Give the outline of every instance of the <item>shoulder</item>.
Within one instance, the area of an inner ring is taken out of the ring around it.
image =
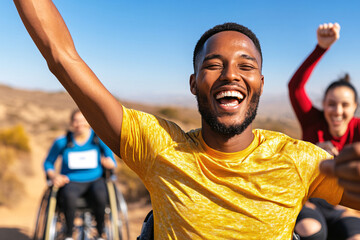
[[[61,137],[57,137],[54,141],[52,146],[50,150],[51,153],[56,153],[56,154],[61,152],[62,150],[66,148],[67,142],[66,136],[59,136]]]
[[[255,129],[253,132],[259,140],[259,146],[261,147],[265,147],[265,146],[273,149],[273,151],[277,151],[276,149],[289,150],[290,152],[290,149],[294,148],[295,145],[302,145],[301,141],[297,139],[292,138],[289,136],[283,133],[274,131],[259,129]],[[285,149],[283,148],[286,147]]]
[[[139,130],[140,129],[147,132],[155,132],[158,134],[164,134],[174,136],[172,135],[177,135],[181,132],[181,136],[185,134],[181,128],[177,124],[172,121],[159,117],[155,115],[136,110],[123,107],[123,122],[122,131],[127,131],[133,127],[135,127]]]
[[[279,143],[299,141],[296,139],[292,138],[285,134],[280,132],[268,130],[260,129],[254,129],[253,132],[259,139],[260,142],[270,142]]]
[[[65,146],[67,142],[67,137],[65,136],[61,136],[57,137],[54,141],[54,145],[61,146]]]
[[[354,126],[359,128],[360,126],[360,118],[356,117],[353,117],[350,122],[349,125],[352,125],[350,124],[354,125]]]
[[[309,142],[293,138],[283,133],[273,131],[257,129],[253,133],[258,135],[259,141],[261,145],[265,145],[271,147],[276,151],[286,154],[291,157],[299,159],[299,156],[302,156],[301,159],[306,158],[317,158],[315,159],[323,158],[327,158],[331,157],[327,152],[315,145]]]
[[[317,146],[309,142],[292,138],[282,133],[264,130],[258,130],[254,131],[259,135],[259,146],[257,151],[263,154],[267,154],[267,157],[272,158],[281,159],[286,162],[290,163],[297,169],[298,173],[306,179],[311,178],[314,174],[318,174],[318,168],[319,164],[322,160],[329,159],[333,158],[329,153]]]
[[[197,129],[190,130],[190,131],[186,133],[186,137],[190,140],[194,142],[199,142],[200,140],[201,138],[202,140],[201,133],[201,128]]]
[[[132,109],[124,107],[123,108],[123,119],[126,120],[146,120],[144,121],[148,120],[150,121],[155,119],[155,116],[151,114],[137,110]]]

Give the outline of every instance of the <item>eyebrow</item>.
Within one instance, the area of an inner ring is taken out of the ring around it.
[[[204,62],[208,60],[215,59],[223,59],[222,55],[218,54],[212,54],[207,56],[206,56],[203,61]],[[256,58],[250,56],[246,54],[242,54],[241,56],[240,54],[240,57],[248,60],[253,61],[257,63],[258,63],[256,59]]]
[[[240,57],[245,59],[253,61],[257,63],[257,62],[256,58],[250,56],[246,54],[242,54]]]
[[[206,56],[203,61],[203,62],[213,59],[223,59],[223,57],[219,54],[213,54]]]

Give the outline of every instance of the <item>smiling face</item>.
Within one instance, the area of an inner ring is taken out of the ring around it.
[[[346,132],[349,122],[353,118],[357,105],[355,101],[355,96],[353,91],[349,87],[343,86],[333,88],[328,91],[323,102],[324,115],[329,127],[329,130],[332,136],[338,137],[342,136]]]
[[[72,130],[75,135],[81,135],[85,134],[89,132],[90,126],[89,124],[81,112],[76,112],[72,117],[71,122],[71,126]]]
[[[197,97],[199,110],[202,117],[203,128],[208,126],[214,131],[222,135],[230,137],[242,133],[251,123],[255,117],[259,99],[263,87],[264,79],[261,73],[261,56],[251,40],[243,34],[235,31],[224,31],[214,35],[207,40],[196,58],[195,73],[190,78],[190,82],[191,92]]]

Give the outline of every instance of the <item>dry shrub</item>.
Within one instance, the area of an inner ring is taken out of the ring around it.
[[[0,144],[0,177],[4,174],[15,161],[15,151],[13,148],[9,147],[1,146]]]
[[[5,174],[2,176],[0,176],[0,183],[1,181],[0,188],[0,205],[5,205],[9,207],[12,207],[21,200],[24,194],[24,188],[23,183],[19,180],[17,176],[13,174]]]
[[[0,144],[2,145],[9,146],[13,147],[18,150],[28,152],[30,151],[29,140],[24,128],[22,125],[17,125],[13,127],[8,129],[4,129],[0,130]]]
[[[5,205],[10,207],[19,201],[24,190],[23,185],[16,175],[8,169],[14,164],[16,156],[14,148],[4,147],[3,145],[0,149],[0,205]]]
[[[164,107],[159,110],[159,114],[160,114],[166,117],[167,118],[172,118],[170,119],[178,118],[178,110],[176,108],[168,107]]]
[[[30,152],[29,139],[24,129],[20,124],[16,126],[11,128],[5,129],[0,130],[0,205],[11,206],[19,201],[24,192],[24,188],[23,184],[18,177],[24,173],[21,169],[27,169],[28,172],[30,170],[28,161],[23,161],[28,159],[28,153]],[[15,164],[21,160],[20,164],[17,165]]]
[[[140,199],[146,198],[149,202],[150,198],[149,193],[139,177],[138,177],[136,173],[131,170],[121,159],[117,159],[118,165],[116,173],[118,181],[120,183],[125,186],[125,192],[123,193],[127,201],[132,202],[137,201]]]

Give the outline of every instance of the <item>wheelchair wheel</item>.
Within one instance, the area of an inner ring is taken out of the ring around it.
[[[34,235],[33,240],[59,240],[65,238],[65,232],[66,228],[64,215],[58,210],[56,205],[57,189],[53,187],[49,187],[45,192],[41,201],[38,213]]]
[[[57,205],[57,195],[58,189],[54,187],[53,186],[51,192],[50,197],[48,203],[46,218],[44,233],[44,240],[61,240],[65,238],[66,229],[65,218],[63,213],[62,213]]]
[[[58,189],[54,187],[49,187],[45,192],[41,201],[38,213],[33,240],[64,240],[66,233],[66,223],[64,213],[60,209],[57,202],[57,193]],[[109,199],[109,203],[105,210],[105,216],[104,223],[106,239],[111,240],[130,240],[127,210],[127,206],[124,197],[117,189],[113,181],[107,181],[106,184]],[[85,204],[79,204],[75,218],[79,219],[78,224],[74,222],[74,231],[73,238],[79,240],[93,240],[97,234],[95,218],[90,208]]]
[[[78,208],[77,213],[76,220],[74,221],[79,221],[78,223],[74,223],[74,230],[73,235],[74,239],[79,240],[95,240],[97,235],[97,233],[95,221],[95,217],[92,212],[91,209],[85,209],[79,210]]]
[[[49,234],[49,240],[60,240],[65,239],[66,235],[66,228],[65,217],[63,213],[58,210],[56,210],[52,220]]]
[[[108,239],[121,240],[129,240],[130,238],[128,221],[127,210],[127,206],[122,194],[117,189],[113,181],[108,181],[107,186],[109,198],[109,203],[110,209],[108,209],[107,216],[108,222],[104,222],[106,227],[105,230],[108,236]]]
[[[39,240],[44,238],[45,225],[47,217],[47,212],[48,204],[51,192],[51,188],[47,188],[42,198],[39,208],[37,216],[36,224],[34,232],[33,240]]]
[[[111,211],[110,207],[107,207],[105,210],[104,227],[104,232],[106,235],[107,239],[115,239],[113,228],[114,227],[113,224],[112,218]],[[119,236],[118,239],[121,240],[123,239]]]
[[[122,230],[119,231],[122,233],[122,240],[129,240],[130,238],[130,233],[128,215],[128,211],[126,202],[123,195],[114,185],[114,187],[116,194],[117,199],[118,215],[119,223],[118,228]]]

